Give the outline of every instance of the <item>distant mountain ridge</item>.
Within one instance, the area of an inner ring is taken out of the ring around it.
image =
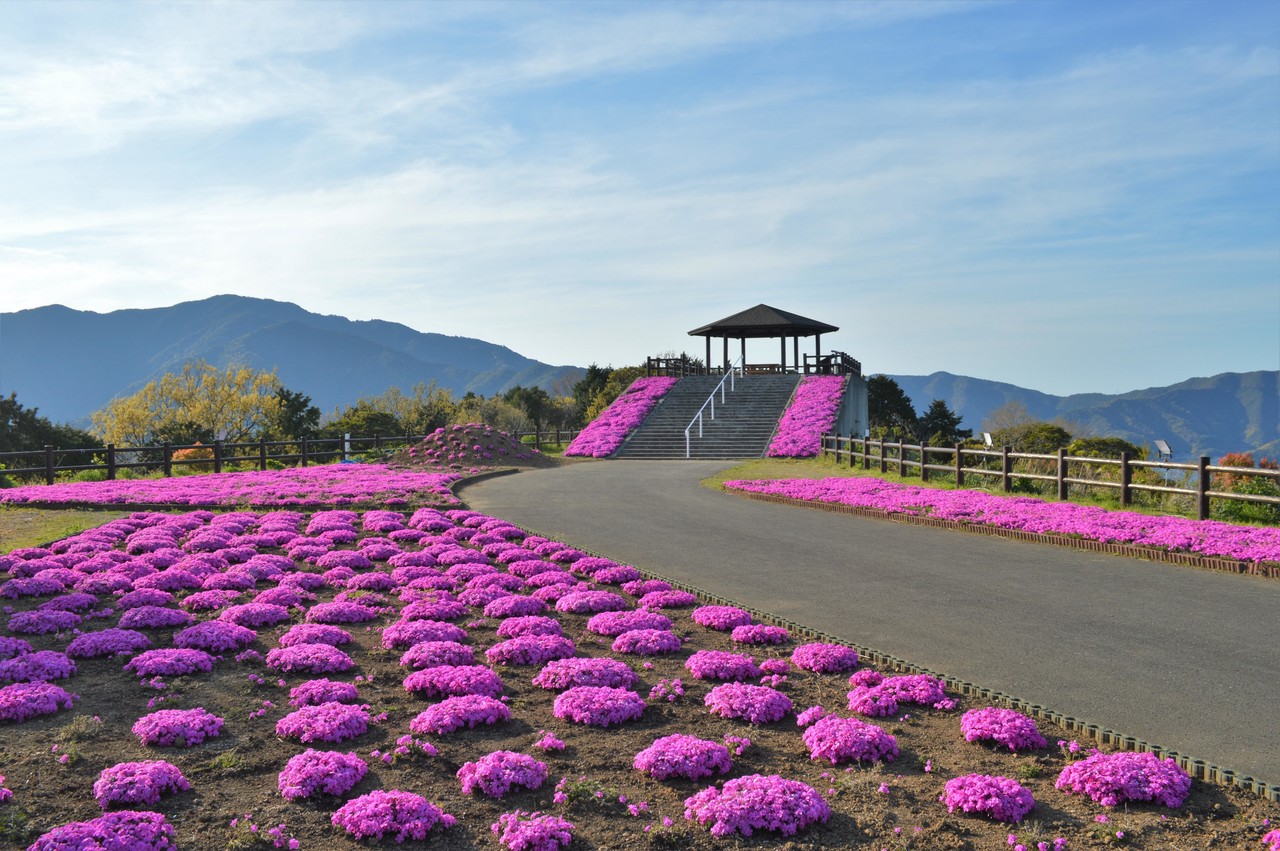
[[[1046,421],[1061,420],[1071,424],[1076,435],[1118,436],[1141,446],[1153,447],[1155,439],[1167,440],[1177,461],[1187,462],[1205,454],[1216,461],[1223,453],[1249,451],[1274,458],[1280,455],[1280,371],[1255,371],[1194,378],[1169,386],[1132,391],[1124,394],[1083,394],[1056,396],[1007,384],[938,372],[925,376],[891,375],[921,413],[935,399],[942,399],[963,419],[962,426],[980,434],[984,420],[994,411],[1010,402],[1022,403],[1033,418]]]
[[[198,358],[222,368],[235,362],[276,372],[286,387],[309,395],[324,414],[395,385],[406,391],[430,380],[460,396],[470,391],[486,397],[517,385],[550,387],[562,379],[578,380],[580,367],[548,365],[520,355],[506,347],[477,339],[419,332],[398,323],[377,320],[363,321],[312,313],[295,304],[257,298],[223,295],[164,308],[123,310],[100,314],[57,305],[0,314],[0,394],[16,392],[21,403],[54,421],[85,425],[89,415],[116,396],[133,393],[148,381]],[[1259,371],[1190,379],[1171,386],[1114,394],[1056,396],[1004,383],[938,372],[926,376],[892,375],[922,413],[934,398],[943,399],[977,434],[991,412],[1012,401],[1022,403],[1035,419],[1068,421],[1078,434],[1117,436],[1148,447],[1158,438],[1168,440],[1178,461],[1242,451],[1280,457],[1280,371]]]
[[[324,413],[395,385],[408,392],[414,385],[432,381],[460,396],[470,391],[486,397],[518,385],[547,387],[564,378],[578,380],[580,367],[548,365],[483,340],[419,332],[397,323],[378,320],[362,321],[312,313],[291,303],[228,294],[162,308],[122,310],[101,314],[56,305],[0,314],[0,390],[17,393],[20,403],[57,422],[79,423],[116,396],[127,395],[166,372],[177,372],[185,362],[200,359],[219,367],[242,363],[257,369],[273,370],[288,389],[306,393]]]

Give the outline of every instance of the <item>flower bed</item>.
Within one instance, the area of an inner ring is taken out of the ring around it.
[[[474,648],[454,641],[427,641],[411,645],[400,658],[400,666],[418,670],[443,666],[469,666],[474,664]]]
[[[29,847],[28,851],[74,851],[78,849],[119,849],[123,851],[160,851],[173,848],[174,830],[162,814],[148,811],[124,811],[105,814],[89,821],[69,823],[55,828],[42,836]]]
[[[725,683],[712,689],[705,697],[704,702],[712,714],[727,718],[744,720],[754,725],[769,723],[780,720],[792,711],[793,705],[789,697],[781,692],[767,686],[759,686],[740,683]]]
[[[851,761],[874,763],[895,760],[899,754],[897,739],[877,726],[854,718],[843,718],[827,714],[808,726],[803,735],[804,742],[810,751],[811,759],[830,761],[833,765]]]
[[[570,845],[575,828],[573,824],[562,818],[537,812],[528,813],[518,810],[513,812],[501,814],[490,830],[499,837],[499,843],[510,851],[553,851]]]
[[[1047,747],[1047,742],[1039,731],[1034,720],[1014,710],[991,707],[967,711],[961,718],[961,730],[966,740],[971,742],[990,741],[1007,747],[1012,751],[1041,749]]]
[[[739,681],[758,678],[762,672],[750,656],[722,651],[702,650],[694,653],[687,659],[685,665],[695,678],[725,681]]]
[[[48,682],[53,680],[69,678],[75,674],[77,669],[74,661],[66,654],[55,651],[43,650],[0,661],[0,683],[29,682]]]
[[[814,823],[825,823],[831,815],[830,807],[817,791],[806,784],[776,776],[749,775],[726,782],[722,789],[710,787],[687,799],[685,817],[710,827],[711,835],[724,838],[735,833],[750,837],[756,830],[776,831],[785,835],[793,835]]]
[[[646,656],[661,655],[678,652],[684,646],[680,637],[669,631],[656,629],[635,629],[620,634],[613,642],[612,649],[616,652]]]
[[[366,708],[335,702],[329,702],[311,706],[304,706],[281,718],[275,726],[276,735],[296,739],[305,744],[316,742],[341,742],[363,735],[367,730],[370,719]]]
[[[486,658],[492,663],[503,665],[541,665],[553,660],[569,658],[575,655],[576,647],[573,641],[562,636],[530,635],[507,639],[491,647],[485,651]]]
[[[630,689],[637,679],[635,672],[623,662],[608,658],[569,658],[549,662],[531,682],[535,685],[545,689],[560,690],[582,686],[604,687]]]
[[[1113,807],[1128,801],[1153,801],[1172,808],[1181,806],[1191,788],[1191,777],[1171,759],[1161,759],[1150,753],[1097,753],[1085,759],[1067,766],[1059,775],[1054,787],[1067,792],[1084,794],[1103,806]]]
[[[266,658],[266,663],[269,668],[283,672],[324,673],[347,671],[354,667],[354,662],[344,651],[327,644],[297,644],[286,648],[276,648],[269,651]]]
[[[857,666],[859,659],[857,651],[852,648],[841,645],[826,643],[810,643],[796,647],[791,656],[791,662],[799,668],[818,673],[836,673],[851,670]]]
[[[0,721],[12,721],[21,722],[38,716],[53,714],[62,709],[70,709],[79,697],[69,693],[60,687],[47,683],[15,683],[0,688]]]
[[[124,670],[132,672],[140,678],[163,676],[180,676],[198,673],[207,673],[213,669],[214,658],[202,650],[161,648],[141,652],[124,665]]]
[[[132,727],[132,732],[144,746],[170,746],[193,747],[202,743],[208,738],[217,737],[223,725],[223,719],[201,708],[186,710],[160,710],[139,718]]]
[[[469,694],[450,697],[422,712],[410,722],[410,729],[412,733],[444,735],[465,727],[469,729],[481,725],[492,725],[510,720],[510,711],[505,704],[495,698],[482,695]]]
[[[805,376],[799,383],[788,407],[781,418],[776,432],[766,453],[770,457],[808,458],[816,456],[820,452],[822,435],[830,432],[835,424],[847,380],[844,376]]]
[[[504,687],[502,680],[493,670],[481,665],[441,665],[413,672],[404,679],[403,684],[406,691],[428,699],[474,695],[495,698],[502,694]]]
[[[638,718],[644,713],[645,701],[636,693],[628,689],[602,686],[575,686],[556,696],[553,705],[553,713],[556,717],[591,726],[605,727]]]
[[[719,605],[708,605],[695,608],[690,615],[691,619],[702,626],[720,631],[730,631],[740,626],[752,624],[752,616],[744,610],[735,607]]]
[[[642,629],[669,631],[673,628],[672,619],[658,612],[653,612],[632,610],[603,612],[592,616],[587,623],[587,630],[608,637],[616,637],[626,632]]]
[[[677,383],[678,379],[667,377],[638,378],[613,402],[579,433],[564,451],[564,456],[606,457],[616,451],[630,433],[635,430],[668,391]]]

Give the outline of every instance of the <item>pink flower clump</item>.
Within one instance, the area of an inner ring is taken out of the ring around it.
[[[603,612],[592,616],[587,623],[587,630],[603,636],[614,637],[635,629],[671,630],[673,623],[669,617],[658,612],[640,611],[631,610]]]
[[[996,821],[1010,823],[1020,822],[1036,805],[1031,792],[1013,780],[1004,777],[978,774],[968,774],[947,781],[940,799],[953,813],[957,808],[966,813],[982,813]]]
[[[660,780],[676,777],[694,780],[720,773],[727,773],[732,766],[728,748],[723,743],[700,739],[692,735],[676,734],[656,739],[652,745],[636,754],[633,761],[634,768]]]
[[[818,673],[836,673],[851,670],[857,666],[859,659],[857,651],[847,646],[827,643],[811,643],[798,646],[792,653],[791,660],[798,668]]]
[[[303,753],[291,757],[278,777],[278,788],[284,798],[291,801],[309,798],[320,793],[336,796],[340,796],[351,790],[367,773],[367,763],[354,752],[320,751],[309,749]]]
[[[62,709],[70,709],[78,697],[55,685],[42,683],[16,683],[0,688],[0,721],[14,721],[21,722],[37,716],[53,714]]]
[[[784,627],[759,624],[748,624],[739,626],[733,628],[730,637],[733,642],[751,645],[772,645],[783,644],[790,640],[789,631]]]
[[[822,435],[830,432],[834,425],[844,393],[846,378],[842,376],[807,376],[801,380],[787,409],[780,420],[776,433],[766,453],[770,457],[814,457],[819,453]]]
[[[1012,751],[1041,749],[1047,747],[1047,742],[1032,719],[1014,710],[991,707],[967,711],[961,718],[961,731],[968,742],[991,741],[1007,747]]]
[[[466,762],[455,774],[461,781],[463,793],[469,795],[477,790],[493,798],[501,798],[513,787],[521,787],[532,790],[539,788],[545,781],[547,774],[547,764],[525,754],[500,749],[490,753],[474,762]]]
[[[605,657],[592,658],[571,658],[551,661],[532,680],[533,684],[545,689],[558,690],[581,686],[629,688],[635,683],[637,676],[631,668],[621,661]]]
[[[141,678],[160,676],[179,676],[212,671],[214,658],[202,650],[179,648],[163,648],[144,651],[135,656],[124,665],[124,670],[131,671]]]
[[[628,689],[600,686],[577,686],[564,691],[556,697],[553,703],[553,713],[556,717],[591,726],[607,727],[611,725],[639,718],[644,712],[645,702],[637,693]]]
[[[804,731],[803,740],[810,750],[811,759],[823,759],[835,764],[853,761],[874,763],[895,760],[899,754],[896,738],[879,727],[855,718],[843,718],[832,715],[825,715],[814,722]]]
[[[526,635],[505,640],[489,648],[485,653],[486,658],[492,663],[504,665],[540,665],[553,660],[573,657],[576,653],[576,647],[573,641],[561,636],[539,635]]]
[[[456,818],[417,794],[398,790],[376,790],[347,802],[331,815],[331,824],[342,828],[355,839],[389,839],[401,844],[407,840],[423,841],[435,827],[446,829],[456,824]]]
[[[766,776],[756,774],[727,781],[722,788],[710,787],[685,800],[685,818],[709,826],[714,837],[725,837],[736,833],[750,837],[755,830],[775,831],[787,835],[793,835],[815,823],[825,823],[831,815],[830,808],[819,792],[802,782],[785,779],[777,775]]]
[[[1179,808],[1189,793],[1191,785],[1191,777],[1171,758],[1160,759],[1151,753],[1098,753],[1069,765],[1059,774],[1054,786],[1069,793],[1082,793],[1103,806],[1113,807],[1127,801],[1155,801],[1169,808]]]
[[[103,770],[93,785],[93,794],[103,811],[114,805],[131,806],[155,804],[165,795],[185,791],[191,788],[190,783],[176,766],[162,760],[119,763]]]
[[[139,718],[132,728],[132,732],[144,746],[169,746],[192,747],[220,734],[224,720],[202,708],[185,710],[160,710]]]
[[[419,714],[410,723],[410,731],[419,735],[432,734],[447,734],[464,727],[473,728],[480,724],[491,725],[510,720],[510,711],[504,703],[492,697],[470,694],[449,697]]]
[[[649,377],[637,379],[601,413],[579,433],[564,451],[565,456],[605,457],[613,453],[633,430],[639,426],[662,397],[677,383],[678,379],[669,377]]]
[[[411,646],[402,654],[399,665],[417,670],[443,666],[466,666],[474,664],[474,648],[454,641],[425,641]]]
[[[122,811],[105,814],[89,821],[69,823],[55,828],[42,836],[29,847],[28,851],[74,851],[78,849],[118,849],[122,851],[166,851],[175,847],[173,842],[174,830],[162,814],[148,811]]]
[[[499,837],[499,843],[510,851],[553,851],[570,845],[575,826],[561,817],[543,814],[537,811],[530,813],[518,810],[499,815],[497,822],[491,825],[492,832]]]
[[[754,725],[774,722],[780,720],[792,711],[793,705],[789,697],[783,693],[767,686],[759,686],[741,683],[727,683],[714,687],[703,700],[712,714],[731,719],[742,719]]]
[[[310,706],[304,706],[278,720],[275,729],[276,735],[297,740],[305,744],[315,742],[340,742],[360,736],[367,732],[370,717],[365,707],[333,702],[328,702]]]
[[[736,607],[719,605],[705,605],[695,609],[690,613],[693,621],[705,627],[720,631],[730,631],[737,627],[751,624],[752,616],[746,611]]]
[[[504,688],[501,678],[492,670],[482,665],[440,665],[408,674],[403,683],[404,688],[411,693],[430,699],[441,697],[477,695],[493,698],[500,696]]]
[[[346,671],[354,667],[354,662],[345,652],[329,644],[297,644],[290,647],[272,649],[267,653],[266,663],[269,668],[283,672],[325,673]]]
[[[114,628],[110,628],[98,632],[84,633],[78,636],[69,643],[66,650],[67,655],[77,658],[97,658],[110,656],[131,654],[150,647],[152,641],[145,634],[133,630]]]
[[[623,633],[616,637],[611,648],[616,652],[647,656],[668,654],[678,652],[683,645],[681,638],[668,630],[654,629],[635,629]]]
[[[290,690],[290,704],[296,707],[313,706],[331,702],[354,704],[359,700],[358,691],[354,684],[322,678],[304,682]]]
[[[739,681],[758,678],[762,673],[750,655],[713,650],[701,650],[692,654],[686,661],[685,665],[695,678],[725,681]]]
[[[52,680],[69,678],[78,671],[75,662],[66,654],[57,651],[41,650],[11,659],[0,661],[0,683],[25,682],[48,682]]]

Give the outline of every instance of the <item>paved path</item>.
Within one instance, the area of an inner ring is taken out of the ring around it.
[[[868,647],[1212,762],[1273,784],[1280,783],[1280,656],[1277,652],[1280,582],[752,501],[699,487],[698,481],[727,467],[723,462],[606,461],[530,471],[469,484],[459,495],[473,508]]]

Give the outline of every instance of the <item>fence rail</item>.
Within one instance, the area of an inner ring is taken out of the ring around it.
[[[846,456],[851,467],[860,461],[864,469],[871,469],[874,462],[882,474],[892,470],[900,476],[919,475],[922,481],[928,481],[932,472],[951,474],[957,488],[964,487],[968,476],[998,479],[1002,492],[1012,492],[1016,479],[1054,483],[1057,500],[1066,501],[1072,485],[1118,490],[1121,506],[1132,506],[1134,492],[1160,493],[1193,497],[1197,519],[1204,520],[1210,517],[1210,499],[1229,500],[1280,506],[1280,497],[1262,494],[1237,493],[1212,489],[1214,474],[1257,477],[1274,480],[1280,486],[1280,470],[1211,465],[1209,457],[1201,456],[1195,464],[1136,459],[1123,452],[1119,459],[1070,456],[1061,448],[1055,455],[1013,452],[1008,446],[995,450],[958,444],[948,447],[935,447],[828,434],[822,437],[821,454],[840,463]],[[1177,473],[1193,486],[1134,482],[1135,470],[1150,470]],[[1081,476],[1080,471],[1090,472],[1113,467],[1118,471],[1115,479]],[[1039,469],[1014,469],[1017,461],[1041,462]],[[991,466],[972,466],[975,459],[989,460]],[[950,463],[936,463],[933,458],[950,458]]]
[[[244,442],[215,441],[209,444],[165,444],[122,448],[113,444],[90,448],[59,448],[48,444],[39,450],[0,452],[0,474],[17,477],[42,476],[47,484],[55,483],[59,474],[103,470],[108,480],[115,480],[121,470],[135,469],[158,470],[166,477],[172,476],[174,468],[186,467],[221,473],[225,465],[249,463],[264,471],[270,462],[298,466],[348,460],[352,456],[371,451],[378,452],[406,446],[424,439],[426,435],[381,436],[376,434],[370,437],[305,438],[285,441],[260,440]],[[520,443],[530,436],[535,449],[545,443],[559,445],[571,441],[579,431],[558,429],[513,434]],[[38,466],[10,466],[10,460],[29,463],[38,458]]]

